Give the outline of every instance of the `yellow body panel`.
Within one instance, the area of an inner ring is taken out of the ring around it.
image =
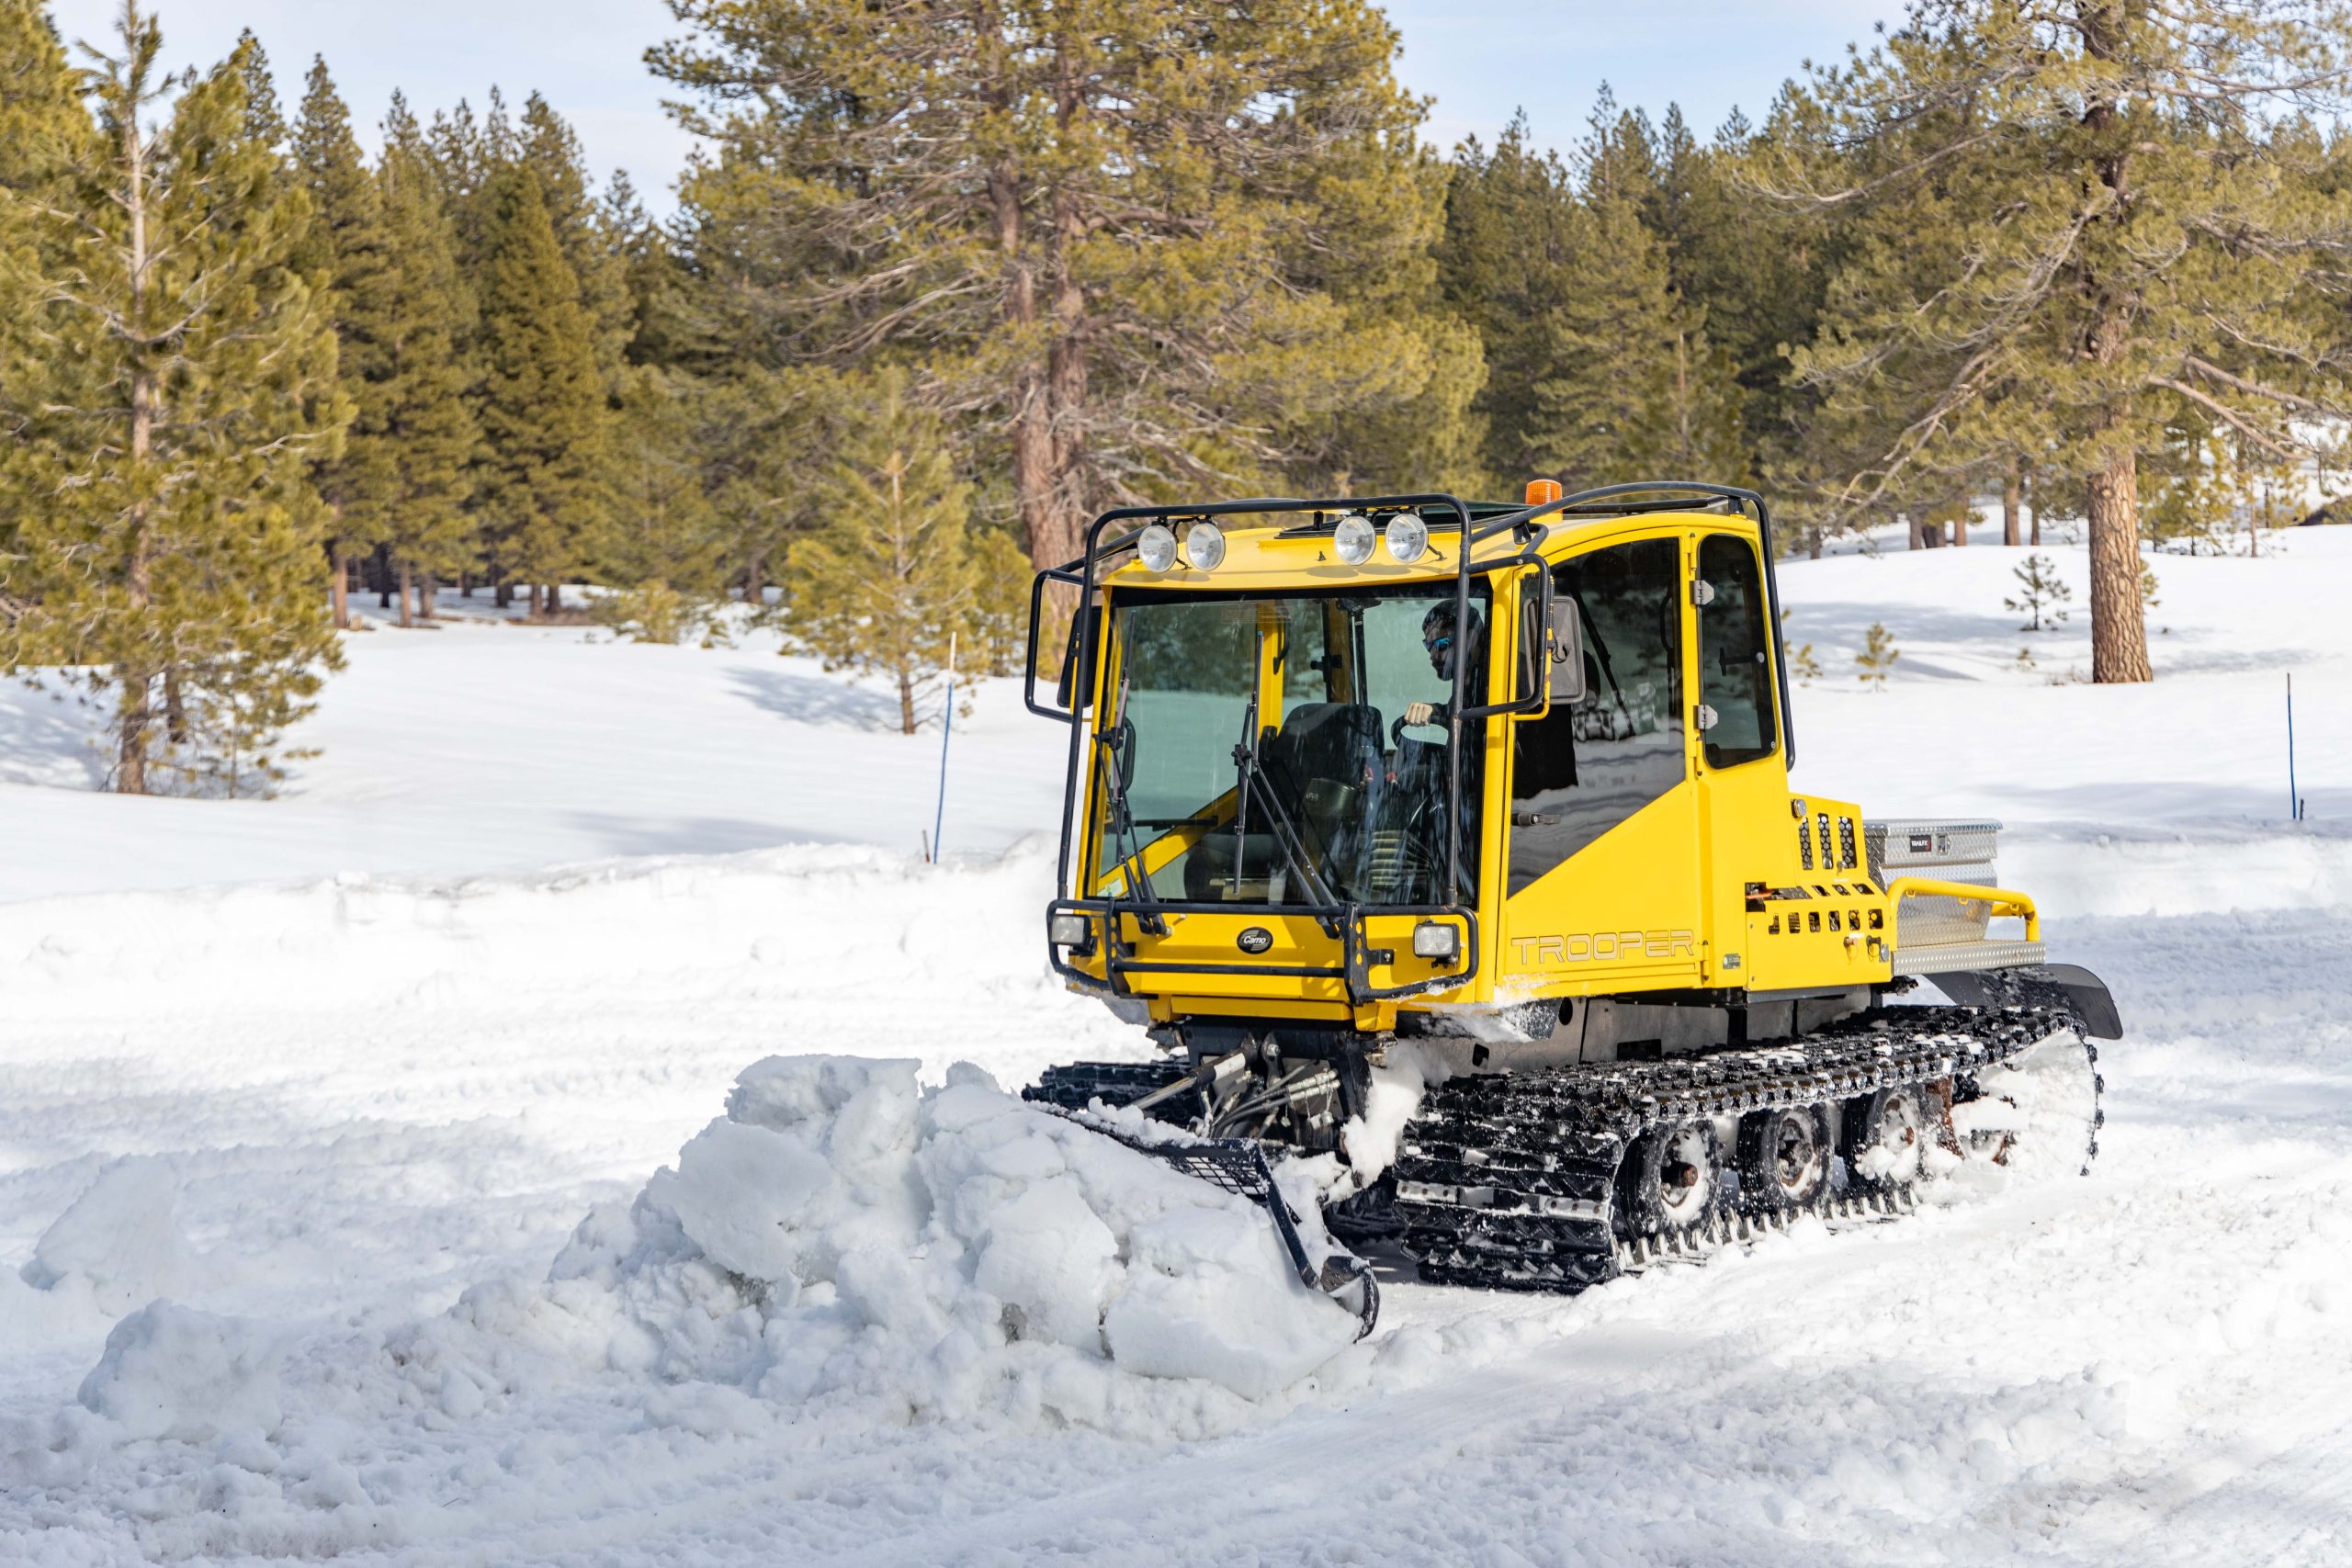
[[[1894,903],[1862,864],[1860,811],[1850,804],[1791,795],[1781,750],[1730,767],[1712,767],[1690,711],[1701,680],[1698,611],[1687,591],[1680,600],[1683,779],[1513,894],[1508,894],[1513,728],[1540,715],[1487,721],[1477,850],[1477,959],[1474,979],[1400,1001],[1352,1004],[1339,975],[1278,975],[1274,969],[1337,970],[1342,944],[1314,919],[1264,908],[1170,915],[1166,935],[1153,936],[1123,913],[1121,936],[1140,971],[1126,974],[1125,987],[1162,1020],[1188,1016],[1309,1019],[1363,1029],[1392,1028],[1399,1009],[1676,990],[1776,992],[1859,987],[1889,980]],[[1453,536],[1439,535],[1428,558],[1409,568],[1379,558],[1356,568],[1336,561],[1328,537],[1280,538],[1274,526],[1229,529],[1227,560],[1212,572],[1180,568],[1154,576],[1131,564],[1105,575],[1110,595],[1171,588],[1274,594],[1351,582],[1373,588],[1453,577]],[[1668,513],[1555,523],[1539,549],[1546,567],[1597,549],[1645,540],[1673,541],[1685,584],[1695,578],[1700,544],[1713,535],[1759,544],[1752,521],[1718,513]],[[1091,741],[1079,829],[1084,894],[1127,893],[1125,871],[1097,844],[1102,779]],[[1487,691],[1511,694],[1521,567],[1494,572]],[[1446,971],[1410,955],[1411,916],[1371,920],[1370,945],[1393,951],[1367,977],[1381,987],[1442,976]],[[1143,856],[1148,875],[1208,829],[1173,831]],[[1105,721],[1119,679],[1107,657],[1098,673],[1090,723]],[[1253,925],[1272,934],[1271,946],[1246,959],[1236,942]],[[2031,915],[2030,900],[1972,887],[2007,912]],[[1505,559],[1520,548],[1507,537],[1480,546],[1476,558]],[[1268,724],[1280,715],[1280,674],[1267,668],[1260,678],[1273,696]],[[1076,968],[1100,977],[1100,953],[1073,959]],[[1224,821],[1234,808],[1230,794],[1205,815]]]

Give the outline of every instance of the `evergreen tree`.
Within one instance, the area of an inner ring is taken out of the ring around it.
[[[1326,438],[1348,411],[1412,402],[1453,351],[1422,338],[1419,353],[1399,353],[1421,328],[1407,300],[1424,288],[1443,173],[1414,141],[1422,108],[1393,81],[1394,32],[1364,0],[1282,0],[1238,9],[1201,0],[1108,0],[1073,28],[1063,6],[1021,0],[979,14],[841,0],[676,0],[685,35],[651,52],[653,69],[695,100],[681,119],[713,147],[684,184],[699,267],[748,311],[743,334],[772,362],[864,363],[883,345],[922,359],[962,419],[1005,432],[997,465],[1035,560],[1074,555],[1088,513],[1105,501],[1236,483],[1298,463],[1348,460]]]
[[[2016,597],[2004,599],[2005,609],[2030,615],[2029,623],[2018,629],[2032,631],[2052,628],[2068,618],[2070,612],[2063,606],[2073,597],[2070,590],[2049,558],[2036,553],[2012,570],[2020,586]]]
[[[2341,115],[2348,54],[2343,7],[2292,0],[2078,0],[2031,9],[2003,0],[1922,0],[1879,50],[1815,75],[1800,107],[1840,155],[1835,165],[1781,155],[1765,181],[1820,210],[1844,209],[1865,240],[1843,268],[1830,331],[1798,355],[1798,369],[1860,427],[1879,427],[1878,453],[1847,489],[1850,505],[1870,504],[1917,468],[2001,473],[2018,458],[2074,476],[2084,488],[2090,538],[2094,681],[2150,680],[2139,580],[2140,459],[2188,418],[2208,419],[2282,458],[2310,450],[2349,411],[2343,354],[2314,303],[2346,289],[2337,256],[2352,236],[2346,201],[2323,190],[2326,150],[2303,115]]]
[[[1882,623],[1873,623],[1867,630],[1865,647],[1855,657],[1859,680],[1867,687],[1883,691],[1900,656],[1892,635]]]
[[[1747,469],[1741,435],[1739,393],[1727,361],[1710,345],[1698,319],[1673,295],[1664,249],[1644,223],[1634,197],[1600,195],[1576,210],[1556,302],[1544,323],[1545,364],[1533,389],[1535,408],[1526,437],[1529,457],[1575,487],[1655,478],[1697,478],[1740,483]]]
[[[153,790],[160,764],[233,790],[268,771],[270,738],[304,711],[338,653],[320,589],[319,505],[307,471],[312,449],[328,446],[348,412],[333,399],[334,333],[292,258],[310,215],[307,196],[282,177],[277,153],[251,135],[243,73],[234,59],[184,85],[155,69],[162,39],[154,23],[127,0],[118,28],[122,53],[103,57],[87,80],[98,133],[74,149],[66,198],[40,209],[53,265],[39,281],[49,306],[40,354],[0,367],[0,392],[23,433],[6,459],[13,491],[37,499],[21,513],[10,577],[30,588],[5,649],[7,666],[73,665],[115,700],[113,787],[129,794]]]
[[[908,375],[893,367],[877,373],[863,390],[838,456],[821,481],[827,524],[791,548],[786,588],[790,628],[798,642],[823,656],[827,668],[885,675],[897,688],[903,734],[914,734],[924,698],[936,688],[953,639],[967,632],[978,604],[967,526],[969,487],[956,480],[936,418],[911,402]]]
[[[65,256],[65,238],[59,225],[44,219],[44,209],[62,208],[72,200],[70,177],[96,133],[58,38],[37,0],[0,0],[0,362],[17,368],[38,365],[49,355],[48,328],[61,308],[50,287]],[[8,489],[0,498],[0,638],[4,638],[39,587],[16,554],[17,519],[40,502],[38,493],[19,488],[23,467],[0,463],[0,479]],[[41,412],[37,399],[9,397],[0,388],[0,432],[11,442],[22,441],[38,431]]]
[[[1445,301],[1477,332],[1486,374],[1472,406],[1481,422],[1479,452],[1487,473],[1504,480],[1527,469],[1535,443],[1538,382],[1548,374],[1549,348],[1540,326],[1565,299],[1577,210],[1569,174],[1556,156],[1533,152],[1523,114],[1514,115],[1489,152],[1473,137],[1456,152],[1447,199],[1445,233],[1439,259]]]
[[[245,134],[250,141],[274,152],[286,149],[290,135],[279,104],[270,61],[258,38],[250,28],[243,29],[230,60],[241,77],[245,95]]]
[[[517,163],[502,168],[492,179],[481,291],[482,355],[485,371],[481,422],[486,448],[484,507],[496,530],[491,550],[492,570],[531,582],[534,607],[594,553],[608,512],[608,415],[592,323],[551,224],[536,172]]]
[[[311,202],[311,219],[293,258],[334,325],[338,345],[336,385],[354,414],[340,452],[316,459],[313,477],[327,510],[333,612],[338,628],[349,626],[345,587],[352,558],[390,541],[367,500],[383,489],[382,470],[392,457],[387,446],[379,389],[388,370],[379,335],[390,251],[379,194],[350,130],[348,117],[322,59],[313,59],[293,141],[293,162]],[[410,607],[404,592],[400,612],[405,626]]]
[[[631,334],[632,318],[627,260],[605,208],[594,197],[577,136],[538,93],[527,97],[515,135],[515,157],[537,175],[549,217],[560,248],[579,284],[582,305],[594,327],[598,365],[609,387],[617,391],[623,357]]]
[[[481,443],[464,346],[474,323],[474,297],[458,272],[455,232],[413,120],[396,98],[375,181],[379,197],[388,260],[376,298],[372,323],[379,378],[373,389],[378,457],[357,506],[359,525],[391,546],[406,570],[422,570],[429,582],[467,570],[477,557],[474,521],[466,505],[476,486]]]

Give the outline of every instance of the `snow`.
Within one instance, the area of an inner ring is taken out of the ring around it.
[[[2093,1175],[1955,1190],[1898,1223],[1793,1232],[1559,1302],[1386,1282],[1375,1337],[1297,1284],[1253,1213],[1001,1093],[1055,1060],[1144,1055],[1142,1038],[1044,973],[1038,946],[1064,736],[993,682],[956,731],[944,865],[911,854],[931,811],[938,736],[897,737],[884,699],[758,647],[667,649],[491,623],[358,637],[279,800],[119,802],[87,790],[85,716],[21,688],[0,697],[0,1562],[1100,1562],[2341,1563],[2352,1553],[2352,529],[2267,539],[2263,559],[2159,558],[2154,686],[2091,688],[2083,622],[2027,635],[1998,606],[2021,551],[1988,547],[1789,563],[1782,587],[1825,673],[1798,694],[1799,785],[1884,814],[2002,818],[2004,878],[2041,899],[2054,952],[2110,981],[2130,1032],[2102,1050],[2109,1120]],[[1885,692],[1863,690],[1849,660],[1874,620],[1904,651]],[[2283,682],[2293,671],[2306,822],[2288,822]],[[1364,1138],[1393,1139],[1416,1088],[1401,1064]],[[2079,547],[2045,552],[2086,596]]]

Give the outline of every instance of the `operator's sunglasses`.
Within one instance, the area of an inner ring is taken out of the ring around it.
[[[1432,638],[1425,638],[1425,649],[1432,653],[1445,650],[1453,645],[1453,637],[1449,634],[1442,634]]]

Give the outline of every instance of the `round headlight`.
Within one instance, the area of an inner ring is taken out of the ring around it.
[[[1183,551],[1186,561],[1195,570],[1209,570],[1219,565],[1225,557],[1226,542],[1221,529],[1213,523],[1203,521],[1193,524],[1184,536]]]
[[[1342,517],[1336,525],[1333,537],[1335,551],[1342,561],[1351,566],[1363,564],[1371,558],[1376,540],[1376,532],[1371,521],[1360,513],[1351,513]]]
[[[1409,564],[1419,559],[1426,551],[1429,536],[1427,525],[1420,517],[1408,513],[1401,513],[1388,520],[1383,531],[1383,538],[1389,554],[1400,564]]]
[[[1154,573],[1164,572],[1172,566],[1177,553],[1177,542],[1173,532],[1163,524],[1154,523],[1144,528],[1137,537],[1136,548],[1138,559],[1147,570]]]

